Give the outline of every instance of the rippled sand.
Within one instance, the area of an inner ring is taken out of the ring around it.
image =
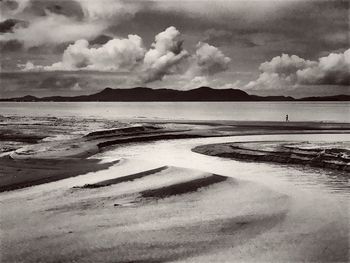
[[[39,171],[51,170],[55,173],[67,175],[56,180],[48,178],[48,183],[29,187],[35,180],[22,189],[0,193],[1,212],[1,262],[175,262],[344,262],[348,260],[349,237],[348,216],[344,206],[335,199],[294,190],[282,184],[275,183],[275,177],[266,182],[264,173],[268,171],[277,173],[286,170],[273,169],[263,170],[260,165],[248,167],[191,152],[193,140],[175,140],[137,144],[132,141],[117,148],[107,148],[110,143],[120,142],[120,131],[110,130],[83,138],[92,144],[108,142],[106,151],[91,158],[67,154],[66,147],[71,148],[77,140],[65,140],[56,147],[57,141],[45,141],[25,149],[24,158],[14,158],[21,150],[13,154],[14,159],[7,160],[5,171],[8,178],[21,181],[22,177],[40,175]],[[166,131],[177,129],[187,133],[190,125],[196,125],[195,133],[190,129],[190,135],[203,136],[261,132],[261,127],[216,126],[205,124],[162,124]],[[51,154],[45,159],[46,151],[41,151],[43,145],[51,145]],[[85,170],[75,170],[71,162],[84,164]],[[229,138],[216,138],[219,143]],[[196,143],[205,143],[205,139],[198,139]],[[273,125],[268,131],[275,132]],[[59,153],[64,153],[65,159]],[[97,158],[103,158],[100,163]]]
[[[167,166],[159,167],[151,163],[140,165],[151,168],[140,172],[125,175],[124,165],[128,168],[135,166],[136,161],[122,160],[104,175],[103,171],[53,183],[47,188],[40,186],[2,194],[2,211],[7,211],[2,216],[2,239],[1,250],[3,262],[71,262],[75,260],[82,262],[152,262],[169,261],[202,262],[270,261],[286,262],[291,260],[302,261],[345,261],[347,254],[347,233],[342,233],[339,220],[325,228],[315,215],[315,228],[302,230],[298,225],[299,214],[303,213],[290,197],[258,184],[195,170]]]
[[[236,245],[240,245],[282,222],[288,210],[288,197],[278,194],[258,185],[198,171],[173,167],[165,167],[150,173],[143,173],[136,177],[122,177],[108,185],[95,188],[83,187],[72,187],[58,188],[49,192],[39,192],[24,194],[20,199],[10,194],[3,201],[3,209],[8,212],[2,218],[2,259],[6,262],[17,262],[25,259],[26,262],[46,262],[69,261],[73,259],[92,262],[118,262],[157,261],[187,259],[195,259],[198,255],[217,253],[229,250]],[[27,203],[25,207],[21,206],[23,202]]]

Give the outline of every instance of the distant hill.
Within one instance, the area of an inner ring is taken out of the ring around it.
[[[350,95],[336,95],[334,96],[316,97],[307,97],[299,99],[301,101],[350,101]]]
[[[40,98],[28,95],[23,97],[4,99],[0,99],[0,101],[30,101],[37,102],[35,101],[77,102],[102,101],[181,101],[350,101],[350,95],[343,95],[323,97],[313,97],[298,99],[288,96],[263,96],[251,95],[239,89],[215,89],[208,87],[202,87],[195,89],[185,91],[169,89],[153,89],[145,87],[139,87],[128,89],[113,89],[108,87],[97,93],[89,95],[75,96],[71,97],[67,96],[53,96]]]

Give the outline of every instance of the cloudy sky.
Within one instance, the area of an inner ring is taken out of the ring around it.
[[[267,95],[291,95],[297,97],[319,95],[350,94],[349,2],[337,0],[326,1],[318,0],[247,0],[243,1],[177,0],[34,0],[0,0],[0,56],[1,62],[0,97],[9,97],[30,94],[38,96],[87,94],[98,91],[108,86],[115,88],[128,88],[138,86],[157,88],[190,89],[205,85],[215,88],[239,88],[252,94]]]

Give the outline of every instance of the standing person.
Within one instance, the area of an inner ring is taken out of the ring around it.
[[[289,122],[289,117],[287,113],[286,118],[286,122]]]

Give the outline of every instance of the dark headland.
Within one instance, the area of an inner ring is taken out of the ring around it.
[[[108,87],[103,90],[95,94],[76,96],[57,96],[41,97],[41,98],[29,95],[21,97],[14,98],[0,99],[0,101],[29,102],[51,101],[64,102],[78,102],[101,101],[350,101],[350,95],[341,95],[322,97],[309,97],[297,99],[289,96],[263,96],[251,95],[239,89],[215,89],[208,87],[200,87],[196,89],[188,90],[184,91],[171,89],[153,89],[145,87],[139,87],[128,89],[113,89]]]

